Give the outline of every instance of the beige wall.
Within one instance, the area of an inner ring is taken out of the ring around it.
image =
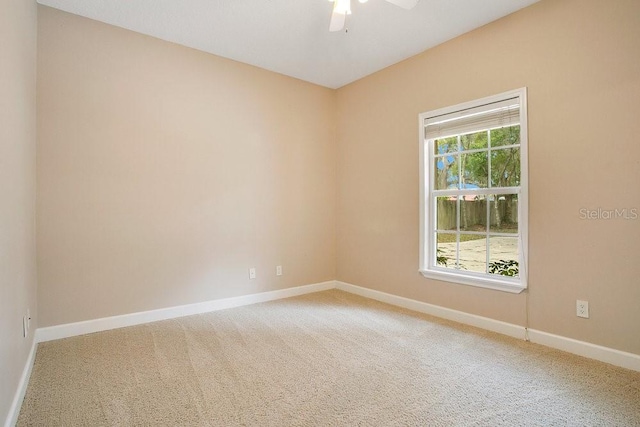
[[[633,0],[543,0],[537,4],[336,91],[326,89],[44,7],[39,7],[38,140],[38,234],[39,312],[42,326],[46,326],[336,279],[524,326],[528,298],[531,328],[640,354],[638,302],[640,298],[640,220],[581,221],[580,208],[640,208],[640,146],[635,140],[640,133],[640,55],[640,4]],[[529,291],[518,295],[428,280],[418,275],[418,113],[525,86],[529,92],[530,190]],[[586,320],[575,317],[575,299],[589,299],[592,317]],[[257,266],[259,279],[249,281],[246,270]],[[285,275],[277,279],[273,273],[276,264],[284,265]]]
[[[0,423],[4,423],[13,399],[33,341],[33,332],[25,339],[22,335],[22,319],[30,307],[34,318],[31,324],[32,332],[36,328],[35,200],[36,92],[36,45],[37,17],[35,0],[1,0],[0,5]]]
[[[337,278],[343,281],[524,326],[526,315],[526,293],[517,295],[424,279],[418,273],[419,240],[418,171],[418,113],[522,87],[528,87],[530,176],[529,303],[531,328],[640,354],[640,220],[581,221],[580,208],[640,208],[640,18],[640,2],[633,0],[606,2],[599,0],[546,0],[338,90]],[[574,315],[576,298],[590,301],[591,319],[579,319]]]
[[[39,311],[42,327],[320,282],[335,278],[335,91],[41,6],[39,11],[38,80],[38,235]],[[248,280],[248,268],[257,267],[258,279]],[[284,276],[275,277],[275,265],[283,265]]]

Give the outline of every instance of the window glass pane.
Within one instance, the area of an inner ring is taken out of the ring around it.
[[[491,187],[505,187],[520,186],[520,148],[508,148],[506,149],[491,150]]]
[[[436,266],[455,269],[456,265],[456,248],[457,246],[455,233],[436,233],[437,237],[436,244]]]
[[[487,232],[487,220],[486,199],[486,195],[466,195],[464,196],[460,196],[460,230],[466,231]]]
[[[469,189],[486,188],[488,183],[488,153],[485,151],[461,155],[462,167],[463,172],[461,189]]]
[[[451,230],[455,231],[457,228],[457,215],[456,196],[452,197],[436,197],[436,219],[437,217],[436,228],[439,230]]]
[[[518,194],[506,194],[504,195],[495,195],[490,197],[490,231],[498,233],[518,233]]]
[[[453,136],[455,137],[443,138],[434,140],[434,155],[450,153],[458,151],[458,140],[457,136]]]
[[[434,159],[435,169],[434,167],[435,177],[434,189],[439,190],[451,188],[458,188],[459,178],[458,155],[447,155],[445,156],[437,157]]]
[[[493,274],[514,277],[519,277],[519,268],[518,237],[512,237],[490,236],[489,249],[489,272]]]
[[[520,124],[515,126],[505,127],[491,130],[490,133],[491,146],[495,147],[518,144],[520,143]]]
[[[460,236],[459,255],[459,269],[463,270],[483,273],[487,273],[487,242],[486,235],[465,234],[461,232]]]
[[[461,150],[486,149],[488,146],[488,131],[483,131],[481,132],[473,133],[471,134],[461,135],[460,140]]]

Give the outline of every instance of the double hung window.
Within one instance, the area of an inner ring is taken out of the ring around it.
[[[519,292],[526,288],[527,242],[527,144],[526,89],[522,89],[438,110],[420,114],[421,202],[420,270],[424,276],[447,281],[514,292]]]

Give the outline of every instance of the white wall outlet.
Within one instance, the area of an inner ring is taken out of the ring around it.
[[[249,279],[255,279],[256,277],[256,269],[254,268],[250,268],[249,271]]]
[[[28,333],[28,320],[27,316],[24,316],[23,319],[23,337],[27,337]]]
[[[579,317],[585,318],[589,318],[589,308],[588,301],[581,300],[577,300],[576,303],[576,315]]]
[[[282,276],[283,272],[282,270],[282,266],[278,265],[280,266],[276,266],[276,275],[278,276]]]

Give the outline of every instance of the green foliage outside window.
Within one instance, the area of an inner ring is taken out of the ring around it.
[[[512,277],[518,276],[519,272],[519,263],[514,260],[498,260],[500,261],[491,262],[489,265],[489,273]]]

